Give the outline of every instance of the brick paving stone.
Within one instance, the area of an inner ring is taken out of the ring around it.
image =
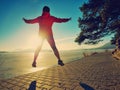
[[[16,86],[12,86],[14,87],[9,88],[9,90],[22,90],[22,87]]]
[[[52,86],[46,85],[41,86],[43,87],[39,87],[43,90],[48,90],[52,89]]]
[[[0,88],[0,90],[10,90],[8,88],[2,87],[4,88]]]
[[[50,90],[64,90],[62,88],[54,87]]]
[[[77,86],[73,89],[76,90],[86,90],[82,88],[83,87]]]
[[[120,90],[120,85],[117,85],[115,88],[115,90]]]
[[[8,82],[7,86],[3,86],[9,88],[15,87],[14,86],[14,85],[9,83]]]

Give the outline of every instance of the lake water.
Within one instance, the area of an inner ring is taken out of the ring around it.
[[[57,60],[52,51],[43,51],[45,52],[40,52],[39,56],[37,60],[37,66],[38,67],[34,68],[31,66],[34,54],[35,53],[25,52],[14,52],[4,53],[0,53],[0,78],[4,79],[14,77],[20,75],[29,73],[48,68],[52,66],[56,66],[57,64]],[[98,51],[100,52],[104,50],[72,50],[70,51],[60,51],[60,55],[62,59],[64,62],[65,63],[66,63],[77,60],[81,59],[83,56],[83,54],[81,53],[86,52],[88,53]]]

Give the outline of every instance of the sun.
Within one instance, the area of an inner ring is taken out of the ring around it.
[[[29,39],[29,42],[28,42],[32,49],[36,49],[38,47],[42,44],[42,49],[50,49],[50,47],[47,42],[45,38],[44,40],[44,42],[42,38],[38,35],[34,34],[32,34]],[[43,41],[43,45],[42,42],[42,40]]]

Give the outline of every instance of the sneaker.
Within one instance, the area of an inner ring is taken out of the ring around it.
[[[62,60],[58,60],[58,65],[63,66],[64,66],[64,64]]]
[[[33,62],[32,65],[32,67],[36,67],[36,62]]]

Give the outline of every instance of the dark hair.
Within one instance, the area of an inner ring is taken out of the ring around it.
[[[50,8],[48,6],[44,6],[43,8],[43,12],[50,12]]]

